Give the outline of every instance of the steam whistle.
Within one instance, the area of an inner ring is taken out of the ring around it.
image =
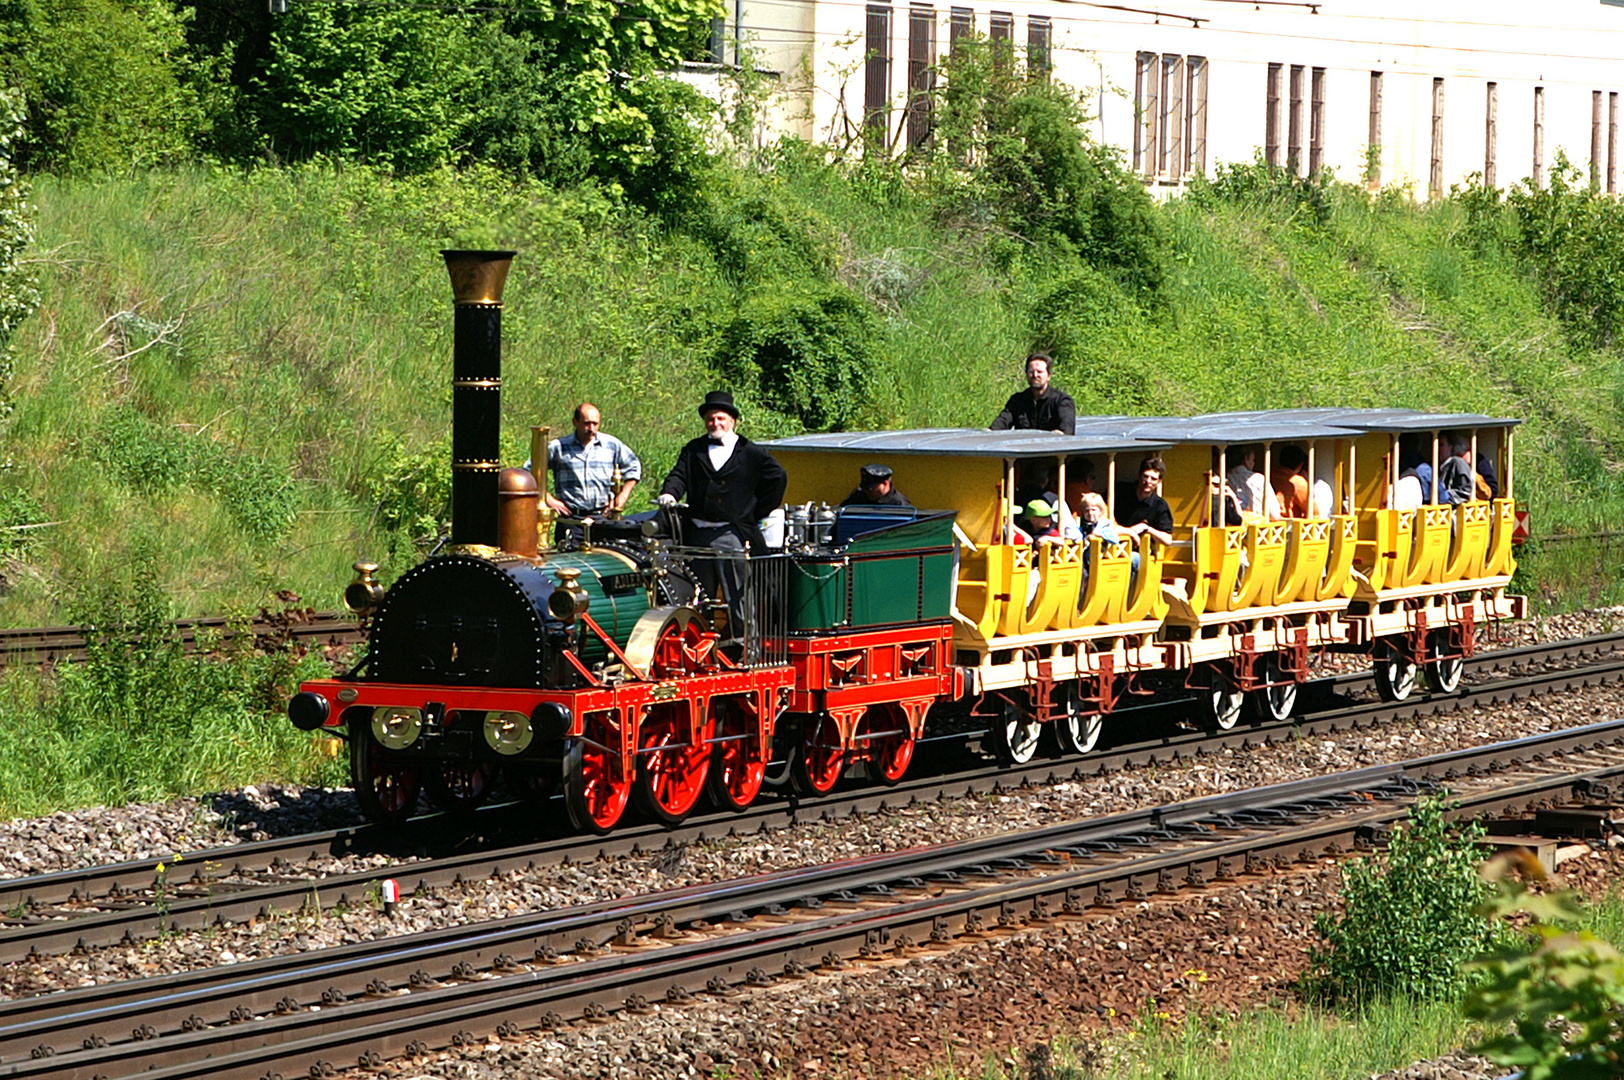
[[[619,500],[624,486],[624,480],[621,468],[617,461],[613,467],[611,482],[612,498],[610,506],[606,508],[604,516],[610,519],[619,519],[622,515],[623,511],[614,507]]]

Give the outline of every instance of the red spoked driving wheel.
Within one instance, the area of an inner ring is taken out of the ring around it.
[[[884,784],[895,784],[903,778],[911,762],[916,744],[905,712],[898,704],[875,705],[868,709],[858,727],[857,742],[865,749],[865,768],[870,778]]]
[[[755,714],[740,699],[716,698],[712,702],[711,720],[714,739],[708,784],[713,801],[725,809],[741,810],[749,806],[759,793],[765,777],[766,763]]]
[[[444,762],[429,774],[424,785],[424,791],[433,805],[449,813],[470,813],[486,801],[493,787],[498,766],[484,762]]]
[[[691,738],[686,705],[669,705],[652,708],[640,729],[638,744],[638,765],[635,791],[639,806],[665,824],[677,824],[688,816],[704,791],[710,762],[711,748],[707,740],[708,723],[702,726],[697,740]]]
[[[568,773],[565,786],[567,810],[576,827],[602,834],[609,832],[620,821],[628,803],[632,786],[631,779],[622,765],[619,730],[608,713],[593,713],[584,717],[582,734],[570,751],[574,760],[567,765]]]
[[[386,760],[384,748],[378,743],[366,723],[351,723],[349,736],[352,782],[361,810],[369,819],[388,822],[401,821],[409,817],[416,807],[421,786],[419,766]]]
[[[845,765],[845,751],[838,723],[827,712],[804,717],[801,726],[801,737],[792,762],[792,778],[798,790],[805,794],[827,794],[839,780]]]

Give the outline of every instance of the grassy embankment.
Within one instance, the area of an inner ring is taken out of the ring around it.
[[[1057,348],[1058,379],[1088,412],[1169,412],[1295,405],[1399,405],[1523,416],[1517,481],[1542,531],[1599,529],[1624,516],[1624,420],[1618,355],[1573,344],[1511,257],[1471,243],[1458,205],[1422,209],[1334,189],[1319,216],[1279,194],[1174,203],[1164,208],[1173,266],[1160,296],[1144,306],[1072,257],[942,218],[888,174],[855,176],[790,162],[773,176],[720,187],[706,240],[669,230],[587,193],[556,194],[477,174],[392,181],[363,170],[162,173],[106,182],[38,180],[43,306],[21,333],[1,495],[37,502],[42,527],[8,565],[0,618],[16,626],[94,615],[85,582],[150,583],[182,614],[251,610],[287,589],[318,608],[336,607],[353,558],[379,558],[386,579],[416,557],[409,540],[433,502],[417,484],[445,473],[451,305],[438,247],[505,245],[521,250],[507,289],[504,456],[523,460],[531,422],[565,429],[573,402],[591,397],[658,478],[697,425],[692,406],[707,388],[725,383],[714,367],[722,329],[751,289],[793,292],[838,282],[864,295],[876,315],[870,393],[854,422],[867,426],[982,425],[1018,382],[1018,359],[1034,341]],[[273,760],[223,751],[215,764],[130,785],[110,775],[56,793],[19,787],[8,764],[73,754],[22,743],[26,722],[0,728],[0,815],[264,778],[310,779],[321,765],[244,700],[191,696],[182,713],[225,713],[223,745],[281,743]],[[1542,603],[1572,605],[1615,599],[1622,586],[1559,548],[1529,557],[1529,586]],[[794,421],[746,402],[745,433],[759,437],[794,430]],[[41,701],[39,684],[15,675],[14,701]]]

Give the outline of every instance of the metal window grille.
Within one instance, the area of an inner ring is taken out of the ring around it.
[[[1489,187],[1497,187],[1497,137],[1498,89],[1496,81],[1487,82],[1485,112],[1485,141],[1484,184]]]
[[[997,70],[1006,71],[1011,70],[1013,59],[1014,35],[1015,18],[1010,12],[990,12],[989,39],[994,66]]]
[[[1309,151],[1308,170],[1311,175],[1319,172],[1323,165],[1325,137],[1325,117],[1326,69],[1322,67],[1314,67],[1311,72],[1309,132]]]
[[[1545,94],[1543,86],[1534,86],[1532,181],[1535,187],[1543,187],[1544,177]]]
[[[1175,55],[1163,55],[1161,63],[1161,97],[1160,142],[1161,152],[1159,172],[1175,180],[1181,177],[1184,171],[1184,57]]]
[[[1270,63],[1267,70],[1265,130],[1265,161],[1272,169],[1280,165],[1281,113],[1281,101],[1283,70],[1283,65],[1278,63]]]
[[[1156,53],[1140,52],[1136,58],[1135,110],[1136,114],[1134,153],[1134,171],[1147,176],[1155,175],[1158,157],[1157,149],[1158,85],[1157,72],[1158,58]]]
[[[928,144],[933,128],[933,95],[935,84],[936,16],[932,5],[915,4],[910,7],[909,24],[909,58],[908,62],[909,90],[907,121],[907,145],[912,149]]]
[[[958,43],[961,39],[974,33],[975,19],[973,9],[961,7],[954,7],[950,9],[949,32],[949,49],[950,55],[957,47]]]
[[[1367,182],[1379,184],[1381,180],[1382,119],[1383,91],[1383,72],[1373,70],[1370,74],[1369,109],[1369,119],[1367,139],[1367,163],[1366,178]]]
[[[1027,23],[1027,68],[1029,77],[1036,80],[1047,81],[1052,71],[1052,21],[1046,16],[1030,16]]]
[[[1190,56],[1187,61],[1187,116],[1186,139],[1188,168],[1192,171],[1205,172],[1207,163],[1207,120],[1208,64],[1206,57]]]
[[[1304,65],[1291,65],[1289,79],[1289,94],[1287,170],[1293,175],[1300,175],[1303,161],[1303,137]]]
[[[1433,78],[1432,93],[1430,168],[1429,179],[1429,196],[1433,199],[1441,198],[1443,191],[1443,132],[1444,78]]]
[[[890,30],[891,26],[891,10],[888,6],[871,5],[867,7],[864,112],[864,124],[867,136],[872,143],[882,148],[886,145],[889,126],[891,59]]]

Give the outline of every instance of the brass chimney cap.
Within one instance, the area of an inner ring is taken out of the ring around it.
[[[508,271],[517,252],[508,250],[463,250],[447,249],[441,251],[450,276],[455,304],[499,306],[502,302],[502,296]]]

